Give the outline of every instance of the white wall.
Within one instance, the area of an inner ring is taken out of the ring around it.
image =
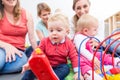
[[[102,38],[104,37],[104,31],[103,20],[107,18],[117,12],[120,11],[120,0],[89,0],[91,1],[91,5],[90,14],[94,15],[96,17],[100,20],[100,27],[98,37],[99,35],[101,39]],[[51,7],[52,11],[52,13],[58,8],[59,8],[70,18],[73,16],[74,12],[72,9],[72,4],[73,0],[20,0],[21,2],[21,6],[23,7],[27,10],[32,13],[34,20],[35,24],[35,26],[38,20],[37,14],[36,11],[36,5],[40,2],[45,2]]]

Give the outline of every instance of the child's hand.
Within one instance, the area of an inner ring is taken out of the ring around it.
[[[74,80],[78,80],[78,73],[75,73],[73,77]],[[80,80],[84,80],[83,76],[82,76],[80,72]]]
[[[93,48],[99,45],[99,43],[95,40],[94,39],[90,39],[89,41],[92,48]]]
[[[94,65],[95,69],[96,70],[100,69],[100,60],[99,62],[98,58],[95,57],[94,61]]]
[[[26,72],[25,71],[30,69],[29,64],[27,63],[24,65],[23,65],[21,74],[22,73]]]

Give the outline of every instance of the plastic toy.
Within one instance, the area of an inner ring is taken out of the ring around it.
[[[47,57],[46,56],[40,48],[36,48],[35,52],[34,50],[29,60],[29,64],[32,71],[36,76],[38,79],[39,80],[59,80],[55,73],[54,72],[49,62]]]
[[[119,74],[120,72],[120,68],[112,68],[111,70],[110,68],[110,73],[113,74]]]
[[[102,67],[102,71],[101,71],[103,75],[103,80],[120,80],[120,73],[119,75],[120,71],[120,67],[116,67],[113,65],[113,68],[108,71],[109,73],[108,75],[105,70],[103,64],[104,66],[104,57],[106,52],[107,54],[107,51],[112,44],[119,39],[120,39],[120,37],[119,37],[110,42],[108,46],[105,48],[104,53],[102,59],[102,65],[101,63]],[[119,35],[120,33],[120,32],[117,32],[113,34],[104,39],[98,46],[95,51],[93,58],[93,62],[94,62],[94,58],[96,54],[97,51],[102,44],[107,40],[116,35]],[[115,64],[114,63],[114,55],[116,50],[120,44],[117,44],[113,50],[112,55],[112,64]],[[93,75],[92,76],[92,80],[94,80],[94,73],[92,73]],[[92,69],[94,72],[94,63]]]
[[[106,75],[107,79],[105,79],[105,77],[102,79],[105,80],[120,80],[120,74],[116,74],[114,75]]]

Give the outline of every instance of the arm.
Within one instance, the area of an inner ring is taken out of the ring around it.
[[[69,55],[70,59],[72,63],[73,69],[75,73],[73,77],[74,79],[75,80],[79,79],[78,78],[78,57],[77,52],[73,43],[71,42],[68,43],[70,44],[69,47],[70,45],[69,50],[70,48]],[[81,71],[80,74],[80,79],[83,80],[84,80],[82,74],[81,76]]]
[[[31,44],[34,50],[37,46],[37,45],[34,33],[34,25],[33,21],[32,16],[30,13],[26,12],[28,23],[27,21],[28,34],[29,39]]]
[[[6,43],[7,42],[0,41],[0,48],[3,48],[5,50],[6,54],[6,62],[11,62],[16,60],[15,54],[16,54],[21,57],[22,57],[22,55],[20,51],[16,48],[10,44]]]
[[[81,46],[80,53],[80,54],[87,58],[87,59],[91,61],[93,57],[93,53],[92,55],[86,48],[86,44],[87,40],[84,41],[82,40],[84,40],[85,38],[87,37],[79,34],[77,35],[76,35],[74,39],[74,43],[77,49],[78,52],[80,46],[81,42],[82,44]],[[82,41],[84,42],[82,43]]]
[[[36,30],[36,33],[40,41],[42,38],[44,38],[44,34],[39,30]]]
[[[74,80],[78,80],[78,73],[76,72],[73,77]],[[81,73],[80,74],[80,80],[84,80],[84,79]]]
[[[90,53],[89,50],[86,49],[86,43],[88,40],[86,38],[88,38],[85,36],[84,35],[81,35],[79,34],[75,36],[74,42],[76,46],[78,52],[81,43],[83,44],[81,45],[80,54],[87,58],[89,61],[92,61],[93,58],[93,54]],[[94,66],[95,66],[95,69],[99,69],[100,68],[100,62],[96,56],[94,60]],[[85,41],[83,41],[84,39]],[[82,43],[82,41],[84,42]],[[86,40],[85,40],[86,39]]]

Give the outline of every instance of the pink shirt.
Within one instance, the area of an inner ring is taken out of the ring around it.
[[[50,62],[50,63],[52,66],[53,67],[54,67],[61,64],[66,64],[67,62],[67,60],[68,56],[70,60],[71,60],[72,64],[73,67],[75,72],[79,70],[77,70],[78,66],[78,55],[76,51],[75,47],[71,40],[70,41],[67,37],[63,43],[55,44],[52,43],[49,38],[44,38],[46,39],[43,39],[40,43],[39,47],[41,48],[48,58]]]
[[[22,9],[21,14],[21,20],[19,24],[20,25],[14,25],[9,22],[5,14],[2,20],[0,20],[0,40],[8,43],[14,46],[19,49],[24,50],[25,46],[24,47],[25,43],[25,38],[27,31],[27,23],[26,14],[25,10]]]

